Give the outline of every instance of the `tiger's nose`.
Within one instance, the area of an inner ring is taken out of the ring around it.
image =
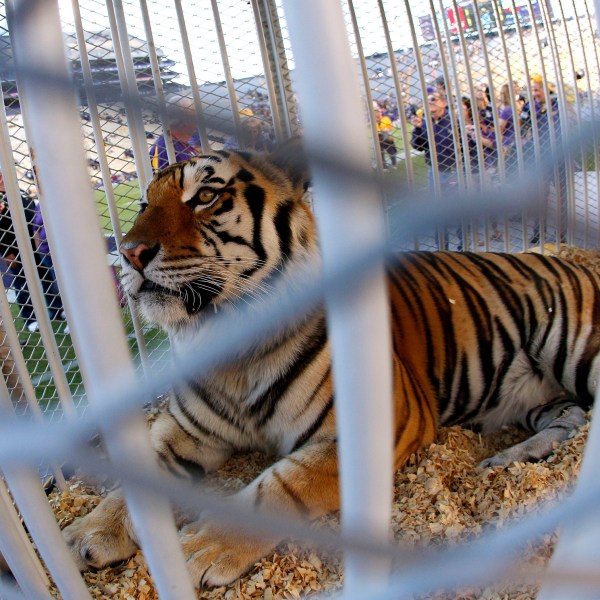
[[[159,243],[151,247],[143,243],[138,243],[126,242],[121,245],[120,250],[121,253],[132,266],[132,267],[141,272],[157,254],[159,249]]]

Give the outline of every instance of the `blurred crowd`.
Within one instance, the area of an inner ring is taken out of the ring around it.
[[[427,86],[425,103],[408,103],[405,107],[405,117],[412,127],[409,142],[413,151],[423,153],[428,169],[428,185],[436,194],[449,196],[463,182],[469,183],[471,189],[481,189],[511,181],[516,175],[540,166],[544,157],[557,147],[569,115],[561,115],[554,86],[537,74],[532,76],[528,92],[515,82],[506,82],[496,91],[497,97],[493,100],[489,86],[486,82],[473,85],[471,95],[463,95],[453,100],[447,90],[443,77],[438,77]],[[381,158],[384,169],[396,168],[399,119],[398,105],[393,101],[383,99],[374,103]],[[563,160],[552,173],[547,169],[540,170],[540,197],[547,198],[553,180],[561,216],[556,237],[563,242],[566,238],[566,167]],[[530,233],[529,242],[536,245],[540,240],[540,227],[545,226],[543,214]],[[503,238],[500,229],[494,224],[491,240],[499,241]],[[441,247],[448,248],[448,243],[437,240]]]

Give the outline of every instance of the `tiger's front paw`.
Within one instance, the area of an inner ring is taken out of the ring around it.
[[[181,539],[188,570],[196,587],[216,587],[229,584],[244,574],[260,559],[264,556],[274,547],[276,543],[259,538],[254,538],[243,532],[236,532],[218,525],[207,523],[203,521],[189,524],[181,530]]]
[[[71,551],[73,558],[80,570],[86,570],[90,568],[99,569],[121,562],[129,558],[135,551],[137,547],[128,530],[128,517],[122,500],[108,497],[88,515],[75,521],[63,530],[63,534]]]

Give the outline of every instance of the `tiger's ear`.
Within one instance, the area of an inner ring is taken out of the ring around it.
[[[301,186],[305,191],[310,183],[310,175],[308,165],[308,159],[302,142],[299,137],[293,137],[280,144],[269,156],[269,161],[279,169],[284,172],[296,187]]]

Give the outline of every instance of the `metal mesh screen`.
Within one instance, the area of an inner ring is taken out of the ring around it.
[[[590,15],[574,6],[531,3],[400,4],[376,0],[344,3],[349,38],[363,85],[365,107],[373,149],[373,165],[391,185],[408,185],[448,199],[465,190],[483,194],[536,168],[548,150],[559,150],[563,132],[593,119],[599,84],[597,44]],[[254,119],[260,123],[260,149],[269,149],[277,141],[301,131],[301,115],[297,114],[293,89],[293,65],[283,12],[277,2],[242,3],[231,0],[204,6],[127,1],[116,15],[100,2],[81,2],[75,14],[69,3],[61,3],[65,46],[80,104],[82,133],[101,226],[107,238],[107,265],[118,275],[117,241],[136,215],[144,182],[137,173],[164,130],[166,109],[187,97],[196,104],[208,125],[197,146],[234,147],[241,145],[232,129]],[[596,151],[587,147],[572,154],[539,180],[540,211],[458,220],[408,243],[424,248],[519,250],[529,246],[566,241],[586,246],[597,242]],[[22,275],[4,264],[4,278],[28,369],[44,411],[50,414],[58,407],[53,379]],[[0,51],[2,85],[16,170],[24,197],[31,197],[27,218],[33,220],[37,191],[26,139],[22,106],[27,104],[19,95],[8,32],[4,23]],[[71,395],[80,400],[85,395],[64,317],[50,251],[45,244],[35,255],[60,358]],[[168,342],[158,330],[141,326],[124,306],[123,314],[132,349],[140,364],[151,368],[163,364]],[[127,77],[127,55],[141,101],[139,113],[143,136],[138,157],[132,138],[133,108],[123,100],[123,82]],[[78,42],[78,31],[85,40],[85,57],[90,67],[92,93]],[[343,124],[336,121],[332,106],[331,136]],[[390,209],[399,201],[395,192],[387,198]]]
[[[567,137],[597,118],[600,81],[597,38],[590,5],[523,1],[399,3],[385,0],[349,0],[342,3],[350,45],[362,85],[366,137],[370,139],[374,180],[383,185],[391,235],[397,232],[394,211],[408,199],[438,197],[452,210],[453,201],[472,194],[482,209],[455,216],[439,225],[398,239],[397,248],[516,251],[532,248],[544,250],[563,242],[585,247],[598,246],[598,141],[584,144]],[[271,149],[276,143],[302,132],[303,118],[295,103],[294,66],[285,18],[279,0],[214,0],[209,3],[160,2],[152,0],[127,0],[121,3],[82,0],[78,3],[61,2],[64,45],[80,112],[81,132],[101,230],[106,238],[106,259],[122,309],[123,323],[139,376],[167,368],[169,341],[163,332],[142,323],[120,291],[118,243],[137,215],[149,177],[157,167],[211,148]],[[11,39],[6,24],[0,19],[0,73],[14,165],[21,196],[0,198],[0,241],[4,289],[11,306],[18,345],[12,343],[10,323],[0,337],[10,349],[1,357],[4,375],[18,413],[40,411],[49,420],[57,420],[74,407],[84,412],[88,400],[66,317],[73,299],[60,297],[61,266],[52,261],[52,247],[47,247],[35,169],[27,139],[27,97],[21,93],[13,64]],[[172,120],[173,110],[193,109],[193,134],[183,142]],[[510,196],[511,210],[487,210],[486,201],[500,190]],[[24,240],[13,241],[9,213],[24,212]],[[344,126],[331,105],[331,137]],[[27,254],[33,259],[33,277],[25,277]],[[34,288],[41,292],[42,304],[36,302]]]

